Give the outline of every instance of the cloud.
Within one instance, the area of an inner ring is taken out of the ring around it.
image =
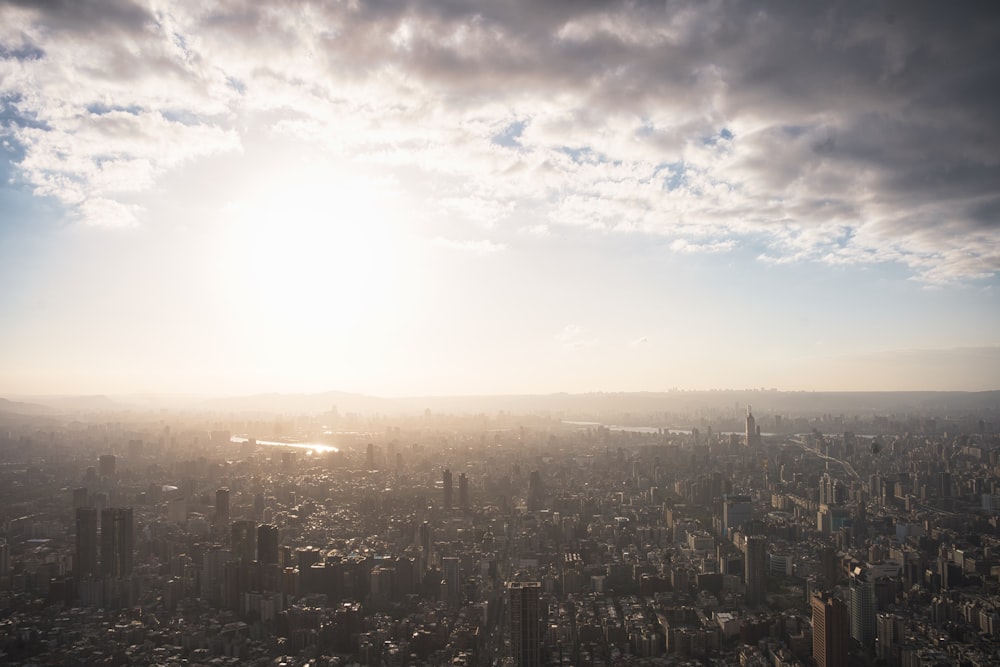
[[[558,344],[565,349],[571,350],[592,346],[598,344],[598,339],[589,335],[589,332],[577,325],[573,324],[569,324],[552,336]]]
[[[487,240],[461,241],[443,238],[435,238],[432,243],[435,246],[457,251],[473,253],[473,254],[482,255],[494,253],[502,251],[506,249],[506,245]]]
[[[735,241],[731,240],[717,241],[705,243],[691,242],[684,239],[676,239],[669,245],[672,251],[685,254],[706,253],[718,253],[731,251],[736,245]]]
[[[355,166],[393,172],[453,222],[496,230],[499,246],[530,227],[579,234],[639,234],[670,238],[676,252],[721,252],[763,238],[765,261],[905,265],[917,279],[938,285],[994,277],[1000,269],[1000,127],[1000,93],[994,83],[1000,75],[1000,13],[991,3],[957,10],[935,4],[843,2],[820,7],[805,3],[762,7],[727,1],[607,2],[295,2],[157,3],[8,3],[0,7],[0,95],[6,120],[0,131],[24,148],[20,177],[37,191],[83,210],[90,201],[134,205],[129,198],[153,188],[164,174],[191,160],[240,149],[252,128],[322,148]]]

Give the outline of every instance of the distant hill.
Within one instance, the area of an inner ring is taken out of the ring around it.
[[[907,413],[926,413],[942,416],[975,413],[1000,412],[1000,391],[974,392],[785,392],[764,390],[641,392],[527,395],[461,396],[437,396],[385,398],[335,391],[311,394],[265,394],[208,399],[198,404],[202,409],[244,412],[284,413],[313,413],[330,411],[334,406],[342,414],[353,412],[365,414],[418,414],[428,410],[436,413],[457,414],[494,414],[500,410],[518,414],[543,413],[601,416],[633,414],[721,412],[742,412],[749,403],[756,413],[773,413],[806,416],[828,414],[861,415]]]
[[[109,411],[120,410],[123,406],[104,395],[59,395],[55,396],[39,396],[25,397],[31,402],[26,405],[33,405],[47,410],[46,414]]]
[[[12,401],[4,398],[0,398],[0,414],[37,415],[51,415],[54,411],[46,406],[34,403]]]
[[[480,414],[493,415],[501,411],[517,414],[546,414],[566,419],[592,419],[596,420],[650,417],[661,421],[667,414],[737,417],[750,405],[756,415],[779,414],[790,416],[922,414],[941,417],[1000,414],[1000,391],[970,392],[785,392],[773,390],[719,390],[715,391],[691,391],[516,395],[380,397],[337,391],[314,393],[274,393],[221,397],[173,396],[75,396],[33,397],[23,404],[0,398],[0,414],[46,415],[165,409],[192,411],[271,414],[311,414],[327,412],[335,408],[340,414],[357,413],[365,415],[418,415],[428,410],[438,414],[471,415]]]
[[[205,399],[199,402],[198,407],[209,410],[243,412],[287,413],[314,413],[327,412],[335,408],[341,413],[386,414],[403,412],[395,400],[337,391],[330,391],[313,394],[289,394],[273,393]]]

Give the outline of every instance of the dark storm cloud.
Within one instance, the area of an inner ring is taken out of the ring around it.
[[[139,3],[128,0],[4,0],[4,4],[35,10],[44,16],[45,25],[51,28],[76,32],[86,32],[119,29],[125,31],[139,31],[153,20],[153,14]]]

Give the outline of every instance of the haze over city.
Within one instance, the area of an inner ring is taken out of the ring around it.
[[[0,391],[5,396],[68,394],[317,392],[334,389],[388,396],[776,387],[787,390],[996,390],[1000,369],[998,133],[998,22],[994,6],[891,2],[769,6],[694,2],[159,3],[119,2],[0,3]]]
[[[0,665],[283,667],[975,667],[1000,664],[1000,3],[902,0],[755,3],[732,0],[0,0]]]

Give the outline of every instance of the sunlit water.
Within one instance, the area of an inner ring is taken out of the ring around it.
[[[337,447],[330,445],[318,443],[298,442],[286,442],[263,440],[258,439],[254,441],[259,445],[287,447],[302,449],[306,449],[319,454],[335,452],[340,451]],[[240,444],[248,442],[249,438],[238,436],[232,436],[231,442]]]

